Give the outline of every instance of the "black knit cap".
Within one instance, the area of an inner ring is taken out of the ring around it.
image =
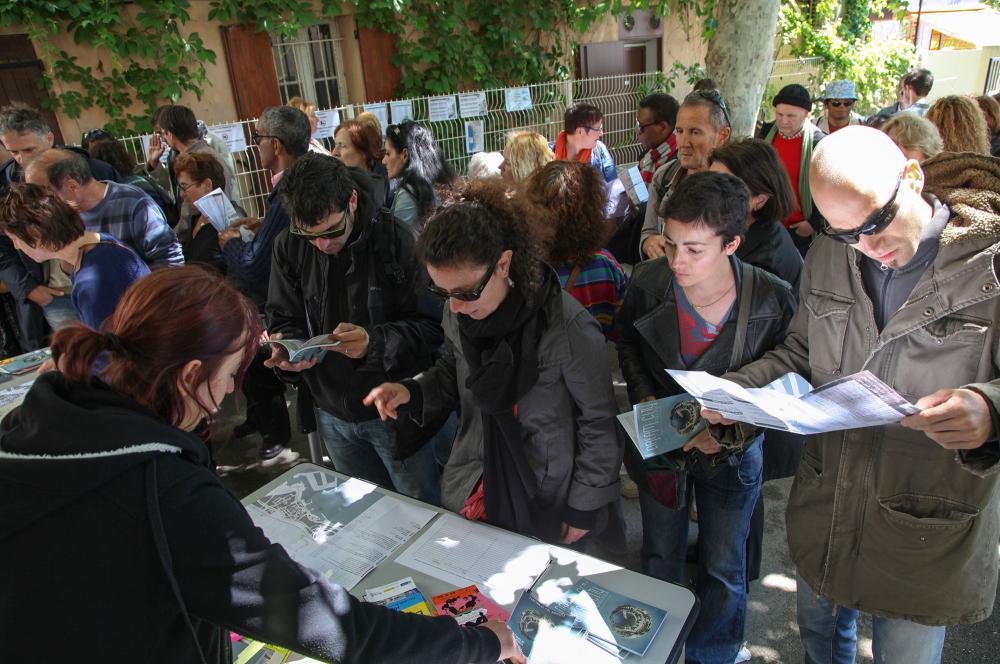
[[[808,111],[812,111],[812,99],[807,89],[801,85],[797,84],[789,84],[782,88],[773,99],[772,106],[776,106],[779,104],[786,104],[800,107]]]

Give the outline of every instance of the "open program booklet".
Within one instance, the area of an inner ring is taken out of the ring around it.
[[[320,363],[326,355],[326,349],[339,345],[341,341],[331,341],[329,334],[323,334],[307,340],[293,339],[271,339],[264,343],[280,345],[285,348],[288,353],[290,362],[294,363],[310,360],[314,358]]]
[[[918,409],[869,371],[862,371],[814,388],[798,374],[786,374],[765,388],[744,388],[733,382],[702,372],[693,372],[667,369],[669,373],[681,387],[708,409],[718,412],[728,419],[752,424],[766,428],[779,429],[801,434],[812,434],[890,424],[917,413]]]

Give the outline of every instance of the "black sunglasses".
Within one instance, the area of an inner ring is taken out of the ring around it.
[[[324,239],[330,239],[339,237],[345,234],[348,228],[349,222],[352,217],[348,207],[346,208],[340,224],[333,228],[323,231],[313,233],[303,229],[296,223],[292,223],[289,227],[289,233],[303,238],[307,240]]]
[[[844,106],[850,108],[855,104],[855,100],[826,100],[826,104],[832,107],[837,108]]]
[[[893,193],[886,204],[867,218],[864,224],[855,230],[849,231],[835,231],[825,220],[821,232],[832,239],[848,244],[858,244],[861,235],[873,236],[883,231],[894,219],[898,211],[899,205],[895,202],[902,183],[904,174],[901,173]]]
[[[496,269],[498,260],[493,262],[478,285],[471,291],[448,291],[440,288],[432,283],[427,286],[427,289],[434,294],[443,298],[451,298],[465,302],[472,302],[479,299],[493,275]]]
[[[721,94],[716,90],[712,89],[710,90],[696,90],[689,94],[687,98],[695,97],[709,101],[718,106],[723,112],[727,126],[731,127],[731,121],[727,106],[725,101]]]

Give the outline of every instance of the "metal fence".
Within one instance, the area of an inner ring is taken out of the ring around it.
[[[657,72],[544,83],[525,86],[531,107],[523,110],[508,110],[508,89],[501,88],[459,94],[391,101],[378,104],[348,105],[336,109],[341,120],[353,118],[365,110],[382,110],[390,123],[401,120],[392,113],[398,109],[406,109],[413,119],[431,130],[447,159],[459,174],[464,175],[471,157],[469,123],[478,137],[481,128],[481,148],[485,151],[501,151],[511,131],[523,129],[537,131],[553,142],[562,128],[564,110],[572,103],[591,103],[604,111],[604,141],[619,167],[635,164],[643,153],[635,133],[635,111],[642,96],[662,89],[663,79]],[[237,123],[209,126],[209,130],[225,128],[229,134],[242,131],[245,148],[231,152],[242,205],[250,215],[263,216],[270,187],[270,173],[262,167],[257,147],[250,139],[255,119]],[[794,77],[808,77],[814,70],[814,59],[776,60],[770,82],[783,84]],[[138,163],[145,159],[142,136],[121,139]],[[461,104],[463,95],[478,96],[477,110],[470,111]],[[332,138],[324,138],[323,142],[332,149]]]

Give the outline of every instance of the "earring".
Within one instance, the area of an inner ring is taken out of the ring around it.
[[[508,276],[507,279],[507,283],[509,287],[513,288],[515,285],[514,281]]]

